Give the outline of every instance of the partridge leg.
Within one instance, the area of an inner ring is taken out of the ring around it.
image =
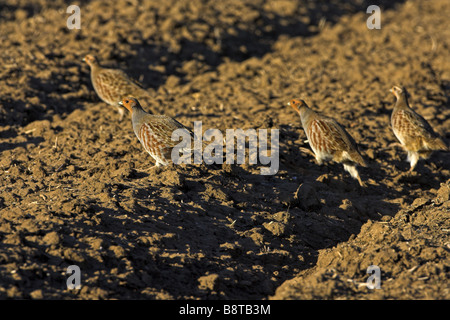
[[[359,183],[361,187],[365,187],[366,185],[361,179],[359,175],[359,173],[356,167],[356,166],[344,163],[343,165],[345,170],[350,173],[350,174],[354,179],[358,180]]]
[[[408,172],[408,173],[412,173],[416,166],[419,159],[419,155],[418,152],[414,152],[410,151],[409,153],[408,151],[408,160],[410,163],[410,168]]]

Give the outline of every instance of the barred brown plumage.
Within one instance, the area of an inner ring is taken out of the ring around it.
[[[145,112],[137,99],[133,97],[127,97],[118,103],[130,111],[132,120],[133,130],[146,151],[156,160],[156,166],[167,165],[172,162],[171,156],[172,150],[180,142],[176,141],[172,141],[172,134],[174,130],[183,129],[187,130],[188,134],[192,136],[193,134],[189,129],[177,121],[165,115],[155,115]]]
[[[365,162],[358,150],[357,146],[355,141],[341,125],[333,119],[320,114],[310,109],[304,101],[294,99],[287,104],[297,111],[300,116],[303,128],[306,134],[309,144],[318,163],[320,165],[325,161],[331,160],[343,164],[345,170],[348,171],[353,178],[357,179],[361,186],[365,185],[362,181],[356,168],[357,165],[366,166]]]
[[[124,109],[118,105],[119,101],[124,97],[130,95],[134,96],[138,98],[150,97],[150,93],[141,87],[141,85],[129,77],[126,73],[119,69],[105,68],[101,66],[95,56],[88,54],[82,59],[90,66],[91,72],[91,80],[95,91],[101,100],[110,105],[117,107],[120,115],[120,120],[123,120]]]
[[[394,134],[404,149],[408,154],[408,160],[410,163],[410,168],[409,172],[413,171],[417,163],[420,158],[428,158],[434,150],[440,150],[447,151],[449,150],[446,144],[438,135],[424,118],[411,109],[408,102],[405,89],[398,86],[394,86],[389,90],[396,96],[396,103],[391,116],[391,124]]]

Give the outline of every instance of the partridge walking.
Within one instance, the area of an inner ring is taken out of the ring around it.
[[[118,103],[130,111],[134,132],[146,151],[156,160],[156,166],[168,165],[173,162],[171,157],[172,151],[175,146],[179,145],[179,141],[172,141],[172,134],[174,130],[181,129],[186,130],[186,133],[192,137],[194,136],[192,132],[179,122],[165,115],[156,115],[150,114],[144,111],[138,100],[133,97],[127,97]]]
[[[130,95],[134,96],[138,98],[150,97],[150,94],[124,72],[122,70],[102,67],[95,56],[88,54],[82,59],[90,66],[91,72],[91,80],[95,91],[100,98],[102,100],[108,104],[113,106],[117,106],[120,115],[120,119],[122,121],[125,110],[117,104],[124,97]]]
[[[428,158],[434,150],[442,150],[447,151],[449,150],[447,146],[444,142],[432,128],[428,122],[421,116],[411,109],[408,103],[405,89],[397,86],[395,86],[389,90],[396,96],[396,103],[391,116],[391,124],[393,132],[408,155],[407,158],[410,164],[410,168],[409,172],[412,172],[420,158]]]
[[[310,146],[319,165],[326,161],[332,160],[343,164],[344,168],[353,178],[357,179],[361,186],[365,186],[360,177],[356,165],[366,166],[365,162],[358,150],[357,146],[354,140],[341,125],[333,119],[320,114],[310,109],[304,101],[294,99],[288,103],[300,116],[302,125],[307,137]]]

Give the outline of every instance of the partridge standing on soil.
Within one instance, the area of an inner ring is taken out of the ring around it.
[[[123,71],[118,69],[104,68],[100,65],[96,57],[89,54],[82,59],[90,66],[91,72],[91,80],[95,91],[100,98],[102,100],[108,104],[113,106],[117,106],[120,115],[120,119],[122,121],[125,110],[117,104],[124,97],[130,95],[137,97],[137,98],[150,97],[150,94],[144,89],[139,84],[129,77]]]
[[[156,115],[150,114],[144,111],[138,100],[133,97],[127,97],[118,103],[130,111],[131,115],[134,132],[146,151],[156,160],[156,166],[167,165],[172,162],[172,156],[171,158],[172,149],[180,143],[171,139],[173,131],[179,129],[186,129],[189,135],[193,136],[193,133],[179,122],[165,115]]]
[[[405,89],[397,86],[395,86],[389,90],[396,96],[396,103],[391,116],[391,124],[393,132],[408,155],[407,159],[410,163],[410,168],[409,172],[413,171],[417,163],[420,158],[428,158],[434,150],[441,150],[448,151],[448,148],[444,142],[435,132],[426,120],[421,116],[411,109],[408,103]]]
[[[353,138],[333,119],[320,114],[310,109],[304,101],[294,99],[287,104],[299,113],[302,125],[307,137],[310,146],[319,165],[326,161],[331,160],[343,164],[344,168],[353,178],[357,179],[361,186],[365,185],[361,180],[356,165],[366,166],[365,162],[358,150],[357,146]]]

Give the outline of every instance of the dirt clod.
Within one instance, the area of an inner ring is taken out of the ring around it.
[[[426,160],[421,160],[413,173],[408,173],[407,153],[395,146],[389,118],[396,98],[388,91],[394,85],[406,86],[411,104],[448,143],[450,139],[450,29],[448,25],[449,0],[381,0],[381,29],[367,29],[367,1],[227,0],[80,1],[81,29],[67,29],[67,0],[1,0],[0,15],[0,299],[425,299],[449,299],[450,187],[450,158],[448,152],[435,152]],[[217,129],[225,135],[227,129],[279,129],[279,167],[276,175],[261,175],[262,164],[178,165],[158,168],[135,136],[128,112],[121,122],[116,109],[99,100],[92,86],[88,66],[81,60],[88,52],[97,56],[103,65],[121,69],[148,88],[151,97],[142,101],[143,108],[156,114],[167,114],[193,130],[195,121],[202,121],[202,130]],[[319,164],[304,148],[309,148],[298,114],[286,105],[292,98],[304,98],[312,108],[336,119],[354,137],[367,164],[359,173],[367,186],[363,188],[338,164]],[[81,289],[66,290],[67,266],[79,265],[81,273]],[[367,287],[369,265],[381,268],[381,290]]]

